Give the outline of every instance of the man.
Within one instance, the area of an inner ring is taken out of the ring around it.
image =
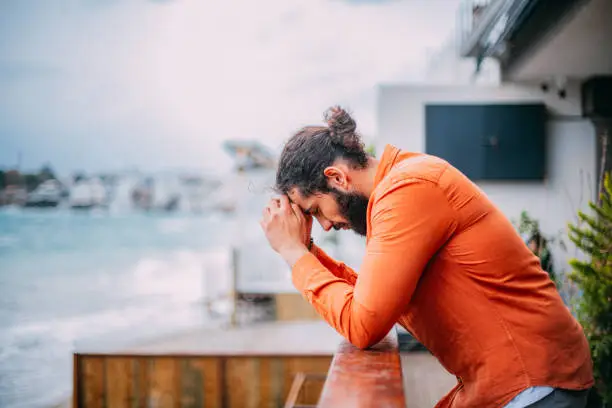
[[[366,348],[378,342],[399,322],[459,380],[457,386],[439,402],[438,407],[584,407],[588,391],[593,382],[589,347],[581,327],[565,307],[552,282],[541,268],[538,258],[529,250],[508,220],[475,184],[442,159],[423,154],[405,152],[388,145],[379,161],[367,155],[357,133],[354,120],[342,109],[334,108],[328,116],[328,126],[312,126],[302,129],[289,140],[281,154],[276,181],[281,198],[272,200],[264,210],[261,225],[270,244],[291,266],[293,283],[328,323],[357,347]],[[312,216],[326,229],[352,229],[367,238],[366,252],[359,274],[328,256],[309,239]]]

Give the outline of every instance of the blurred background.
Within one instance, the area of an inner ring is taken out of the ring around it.
[[[65,0],[39,1],[3,0],[0,4],[0,407],[44,407],[71,395],[72,349],[90,339],[112,342],[206,324],[228,313],[232,306],[210,300],[227,290],[233,267],[240,271],[239,284],[292,290],[286,267],[267,247],[258,224],[259,214],[273,187],[275,162],[285,140],[301,126],[322,123],[324,110],[336,103],[350,109],[371,152],[381,152],[386,143],[442,156],[466,172],[514,221],[527,242],[537,233],[546,238],[547,263],[568,303],[576,289],[564,278],[568,259],[577,253],[562,231],[597,193],[601,170],[610,166],[610,149],[601,151],[608,127],[599,97],[610,81],[598,77],[612,74],[612,53],[601,46],[612,34],[605,19],[612,16],[610,0],[567,1],[551,6],[546,1],[384,0],[284,0],[211,2],[194,0]],[[331,253],[358,269],[364,242],[350,233],[323,236],[317,227],[315,237]],[[237,247],[241,252],[237,265],[232,254]]]

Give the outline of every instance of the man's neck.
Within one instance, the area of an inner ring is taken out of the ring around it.
[[[367,197],[370,197],[374,190],[375,186],[375,179],[379,163],[379,160],[375,158],[370,158],[367,166],[365,169],[356,171],[353,176],[353,182],[357,191]]]

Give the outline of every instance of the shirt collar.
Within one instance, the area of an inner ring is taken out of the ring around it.
[[[377,169],[374,182],[374,188],[376,188],[382,179],[388,174],[392,167],[396,164],[400,149],[392,145],[387,144],[380,159]]]

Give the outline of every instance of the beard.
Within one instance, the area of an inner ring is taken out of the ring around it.
[[[356,193],[346,193],[336,190],[331,190],[334,196],[338,205],[340,214],[348,221],[348,227],[361,236],[366,236],[367,232],[367,211],[369,202],[369,198],[363,195]]]

